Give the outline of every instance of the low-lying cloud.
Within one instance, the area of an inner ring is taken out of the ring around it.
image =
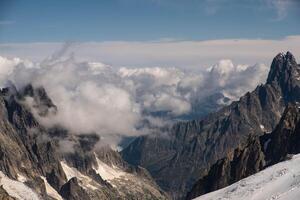
[[[201,111],[203,103],[212,103],[205,100],[212,95],[219,94],[215,103],[220,106],[228,104],[231,100],[235,100],[248,91],[252,90],[259,84],[264,82],[269,68],[264,65],[258,64],[252,66],[246,65],[236,65],[230,60],[221,60],[211,67],[199,70],[184,70],[172,67],[133,68],[123,67],[114,67],[98,62],[77,62],[72,54],[68,56],[64,55],[66,49],[41,62],[35,63],[17,58],[9,59],[0,56],[0,81],[3,86],[7,80],[12,80],[19,88],[29,83],[35,86],[43,86],[54,103],[58,108],[58,113],[39,118],[42,124],[49,127],[59,125],[76,134],[89,133],[96,133],[104,140],[116,145],[123,136],[137,136],[151,133],[151,128],[164,125],[175,120],[184,119],[191,115],[196,116]]]

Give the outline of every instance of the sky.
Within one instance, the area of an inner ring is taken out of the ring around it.
[[[298,35],[300,31],[299,21],[300,15],[300,2],[296,0],[89,0],[85,1],[81,0],[64,1],[58,0],[45,1],[35,0],[0,0],[0,43],[47,42],[61,42],[70,41],[83,42],[92,41],[96,42],[111,41],[138,41],[183,40],[210,40],[235,38],[260,39],[277,39],[292,35]]]

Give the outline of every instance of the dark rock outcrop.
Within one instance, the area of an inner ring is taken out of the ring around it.
[[[76,177],[75,177],[71,179],[68,182],[62,186],[60,190],[60,193],[63,198],[67,200],[90,200],[89,196],[88,195],[85,191],[78,183],[78,181]]]
[[[192,189],[187,195],[187,199],[191,199],[206,193],[220,189],[229,185],[272,165],[285,160],[289,158],[289,155],[300,153],[300,109],[298,103],[293,104],[288,104],[278,124],[272,133],[266,134],[259,137],[257,136],[253,139],[248,140],[247,145],[242,150],[236,149],[234,152],[234,158],[229,154],[224,158],[217,161],[210,169],[207,175],[196,182]],[[245,156],[236,156],[236,152],[244,152],[240,154]]]
[[[0,186],[0,200],[16,200],[16,199],[12,197],[7,193],[3,187],[4,186]]]
[[[300,153],[300,110],[298,104],[294,105],[290,104],[287,107],[279,123],[276,128],[269,137],[265,144],[265,149],[266,161],[268,165],[276,164],[281,161],[285,160],[288,154],[293,154]]]
[[[206,193],[214,191],[227,186],[252,174],[256,173],[264,168],[265,166],[264,154],[261,148],[260,139],[258,136],[250,137],[247,141],[245,146],[235,149],[233,153],[231,153],[224,158],[217,161],[210,169],[207,175],[202,178],[196,182],[191,191],[187,194],[187,199],[192,199]]]
[[[43,87],[39,87],[35,88],[30,84],[26,86],[19,92],[19,98],[24,101],[24,97],[28,98],[29,97],[33,99],[32,106],[32,107],[38,111],[38,115],[42,116],[46,116],[47,115],[51,112],[53,113],[57,112],[57,108],[52,101],[48,95]]]

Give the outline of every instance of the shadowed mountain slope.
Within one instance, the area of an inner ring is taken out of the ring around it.
[[[299,66],[291,52],[284,54],[278,54],[273,60],[266,84],[258,86],[253,92],[248,92],[237,101],[217,112],[213,113],[201,120],[194,120],[186,122],[180,122],[171,127],[164,136],[144,136],[138,138],[122,151],[122,155],[125,160],[134,165],[140,165],[148,169],[151,174],[160,186],[166,191],[175,199],[181,199],[185,197],[187,191],[191,189],[195,182],[207,174],[211,166],[218,160],[223,158],[242,144],[246,143],[250,136],[259,136],[267,132],[272,132],[278,123],[285,108],[288,103],[297,101],[300,97],[300,86]]]

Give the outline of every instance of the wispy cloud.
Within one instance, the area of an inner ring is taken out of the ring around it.
[[[204,9],[204,10],[207,15],[212,15],[216,14],[219,10],[220,9],[224,6],[224,3],[228,3],[227,0],[205,0]]]
[[[213,15],[215,14],[225,6],[227,6],[233,3],[233,4],[237,4],[241,3],[245,5],[249,4],[253,4],[253,8],[258,8],[261,3],[263,7],[267,7],[276,11],[276,16],[275,20],[281,20],[288,16],[289,9],[296,5],[300,2],[299,0],[262,0],[254,1],[240,0],[242,1],[224,0],[205,0],[204,6],[206,14]]]
[[[269,7],[275,10],[277,15],[275,19],[276,20],[283,20],[288,15],[288,11],[293,5],[297,3],[295,0],[263,0],[267,5]]]
[[[218,60],[223,59],[231,59],[236,63],[253,64],[259,62],[269,64],[274,55],[279,52],[292,51],[296,56],[300,56],[300,35],[296,36],[291,36],[281,39],[265,40],[267,39],[234,39],[218,40],[196,41],[149,41],[139,41],[89,42],[81,43],[70,48],[70,51],[74,52],[77,59],[81,60],[98,61],[106,63],[115,66],[134,66],[138,67],[153,66],[175,66],[199,68],[202,66],[209,66],[213,64]],[[37,61],[49,55],[61,46],[61,43],[21,43],[17,44],[0,44],[0,55],[5,56],[17,56],[28,59]]]

